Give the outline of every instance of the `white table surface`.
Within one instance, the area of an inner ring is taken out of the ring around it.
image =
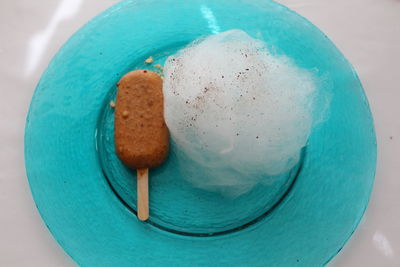
[[[111,0],[0,0],[0,80],[2,100],[0,107],[0,266],[76,266],[54,240],[41,219],[31,196],[25,173],[23,154],[23,136],[25,120],[31,96],[41,74],[54,54],[69,37],[88,20],[117,1]],[[356,68],[364,85],[374,115],[378,140],[379,153],[376,180],[370,204],[364,219],[347,245],[333,261],[330,266],[400,267],[400,94],[400,0],[278,0],[282,3],[297,11],[315,24],[331,38]]]

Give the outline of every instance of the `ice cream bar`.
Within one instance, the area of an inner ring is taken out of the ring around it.
[[[129,167],[137,169],[138,179],[138,218],[145,221],[148,217],[148,177],[148,168],[153,168],[159,166],[167,157],[169,146],[169,132],[164,120],[164,108],[162,86],[162,78],[157,74],[147,70],[135,70],[124,75],[118,84],[118,88],[115,111],[115,119],[114,128],[116,153],[122,162]]]

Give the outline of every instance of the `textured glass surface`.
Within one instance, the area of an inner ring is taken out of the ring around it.
[[[33,98],[26,126],[25,151],[27,173],[35,201],[46,224],[59,243],[82,266],[184,266],[191,264],[202,266],[317,266],[325,264],[339,251],[355,229],[367,205],[375,174],[376,152],[375,136],[371,114],[361,85],[353,69],[332,43],[308,21],[288,9],[268,0],[192,1],[125,1],[116,5],[87,24],[68,41],[54,58],[40,81]],[[198,37],[235,28],[242,29],[254,37],[265,40],[274,47],[275,53],[288,55],[299,66],[315,73],[329,83],[333,91],[329,119],[312,133],[301,163],[274,188],[257,188],[239,202],[230,206],[222,200],[183,184],[178,170],[185,167],[175,165],[173,152],[166,165],[151,172],[152,215],[151,223],[138,222],[134,214],[134,174],[122,166],[112,153],[112,110],[107,106],[115,91],[115,85],[124,73],[134,68],[143,67],[143,61],[151,55],[160,63],[170,54]],[[195,208],[208,209],[215,215],[206,217],[207,212]],[[266,189],[271,195],[262,195]],[[218,231],[222,234],[208,236]],[[266,197],[257,203],[261,195]],[[199,205],[194,206],[198,197]]]

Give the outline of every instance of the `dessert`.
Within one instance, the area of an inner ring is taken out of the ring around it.
[[[126,74],[118,83],[118,88],[115,111],[114,133],[115,137],[115,146],[117,155],[124,164],[132,168],[138,169],[138,213],[139,219],[144,220],[148,218],[148,193],[142,190],[147,190],[147,184],[148,168],[153,168],[159,166],[166,158],[168,154],[169,144],[169,136],[168,129],[164,120],[164,108],[162,86],[162,78],[157,74],[147,70],[136,70]],[[147,203],[147,207],[142,207],[147,210],[141,209],[142,200]]]
[[[181,159],[185,159],[184,165],[187,172],[185,176],[194,186],[212,191],[217,191],[236,196],[245,193],[258,183],[270,184],[274,182],[274,177],[290,171],[299,161],[302,148],[306,146],[312,128],[324,119],[325,110],[329,101],[329,96],[323,94],[317,85],[321,82],[312,71],[299,67],[297,63],[264,42],[252,37],[240,30],[232,30],[197,40],[174,55],[168,58],[164,66],[165,119],[178,152],[182,154]],[[186,157],[206,172],[198,175],[195,169],[189,170]]]

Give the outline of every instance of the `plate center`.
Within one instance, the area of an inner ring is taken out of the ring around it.
[[[247,192],[238,196],[232,188],[227,189],[230,193],[221,191],[213,192],[194,187],[188,180],[188,175],[195,175],[200,178],[210,172],[189,159],[177,149],[176,145],[171,141],[169,157],[160,168],[151,169],[149,174],[150,214],[149,223],[163,230],[185,235],[200,236],[216,235],[236,231],[254,223],[267,215],[284,197],[291,187],[300,169],[302,160],[289,172],[278,176],[262,178],[268,183],[260,183]],[[136,170],[127,168],[116,155],[114,145],[114,109],[109,105],[110,101],[114,100],[117,88],[113,87],[104,103],[103,111],[100,116],[97,131],[97,150],[103,172],[111,188],[123,205],[136,214]]]

